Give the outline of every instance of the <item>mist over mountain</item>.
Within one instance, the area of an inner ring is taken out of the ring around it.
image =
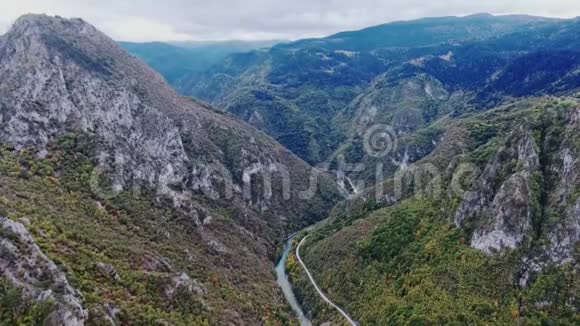
[[[142,43],[126,42],[120,42],[121,47],[133,54],[163,75],[170,84],[178,86],[182,78],[190,78],[205,71],[210,67],[222,62],[228,55],[260,49],[266,49],[280,42],[278,41],[234,41],[196,42],[192,41],[190,42],[171,42],[167,43],[159,42]]]

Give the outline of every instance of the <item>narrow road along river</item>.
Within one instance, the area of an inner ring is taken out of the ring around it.
[[[283,253],[275,269],[276,270],[277,280],[278,285],[282,288],[283,293],[291,307],[296,314],[300,322],[301,326],[311,326],[312,324],[310,320],[306,316],[302,310],[296,298],[291,285],[286,274],[285,269],[285,264],[287,260],[289,253],[292,249],[292,244],[294,237],[293,235],[286,241]]]
[[[311,283],[315,288],[321,298],[338,311],[352,326],[356,326],[358,325],[346,312],[327,297],[319,287],[305,264],[302,260],[300,254],[300,248],[304,242],[308,238],[307,234],[300,242],[296,249],[296,257],[306,273]]]

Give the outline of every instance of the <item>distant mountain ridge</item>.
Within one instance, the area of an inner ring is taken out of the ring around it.
[[[354,120],[344,119],[365,93],[378,92],[375,88],[386,78],[391,85],[422,76],[431,80],[452,97],[461,94],[467,102],[469,97],[475,97],[474,106],[484,106],[491,102],[497,103],[506,96],[525,96],[542,93],[554,93],[570,91],[577,87],[577,75],[573,74],[578,65],[575,53],[580,47],[575,36],[580,27],[578,19],[556,19],[519,15],[503,16],[474,15],[463,17],[430,18],[413,21],[391,23],[352,32],[346,32],[319,39],[308,39],[275,46],[270,50],[231,55],[218,65],[201,74],[184,77],[176,87],[181,93],[201,98],[238,116],[270,134],[298,155],[312,164],[328,161],[352,134]],[[533,60],[539,72],[528,71],[528,80],[512,72],[528,60]],[[543,74],[549,63],[559,66],[556,70]],[[570,79],[562,86],[552,85],[562,78]],[[376,103],[377,111],[389,110]],[[534,60],[534,56],[538,58],[550,58],[545,62]],[[447,101],[443,101],[438,105],[446,105]],[[522,81],[528,85],[518,86]]]
[[[380,48],[397,47],[403,48],[408,47],[428,46],[456,41],[463,41],[473,39],[482,39],[516,31],[536,24],[556,22],[560,19],[521,15],[514,15],[496,16],[489,14],[477,14],[460,17],[451,16],[427,18],[405,21],[398,21],[366,28],[355,31],[342,32],[319,39],[303,40],[280,46],[297,47],[315,46],[353,51],[366,51]]]
[[[126,42],[120,42],[121,47],[135,55],[163,75],[170,84],[175,85],[179,85],[181,78],[202,72],[214,65],[219,63],[230,54],[270,48],[281,41],[234,41],[174,42],[150,42],[146,43]]]

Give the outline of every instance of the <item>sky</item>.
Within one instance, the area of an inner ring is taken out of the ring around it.
[[[485,12],[495,14],[524,14],[568,18],[580,16],[580,1],[576,0],[426,0],[241,0],[143,0],[137,1],[119,0],[0,0],[0,34],[4,34],[20,15],[28,13],[43,13],[71,18],[80,16],[116,40],[141,42],[150,41],[196,41],[219,40],[293,40],[302,38],[326,36],[340,31],[353,30],[398,20],[406,20],[427,17],[465,15]]]

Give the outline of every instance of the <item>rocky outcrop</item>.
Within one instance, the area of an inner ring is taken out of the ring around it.
[[[547,266],[561,266],[565,264],[578,264],[578,245],[580,241],[580,145],[577,140],[580,130],[580,106],[573,106],[568,111],[565,117],[563,139],[557,150],[555,163],[551,168],[556,184],[550,195],[547,209],[552,215],[551,221],[544,227],[541,248],[524,257],[519,282],[520,286],[526,286],[533,276]]]
[[[120,281],[120,277],[116,270],[112,265],[103,263],[101,262],[97,262],[96,265],[95,265],[97,269],[104,277],[109,278],[115,281]]]
[[[580,198],[578,197],[580,181],[580,164],[579,157],[580,149],[577,139],[580,129],[580,107],[571,104],[568,109],[552,112],[548,110],[542,118],[548,124],[540,125],[537,134],[542,143],[542,150],[528,129],[520,128],[509,137],[506,143],[490,161],[480,176],[473,190],[466,193],[454,216],[456,225],[473,230],[471,242],[471,246],[488,254],[492,254],[509,249],[524,247],[521,266],[517,279],[520,286],[525,287],[533,277],[548,266],[561,266],[567,264],[577,264],[578,255],[577,250],[580,239]]]
[[[471,246],[489,254],[509,248],[513,249],[523,242],[531,229],[533,209],[533,202],[538,195],[532,191],[533,174],[539,167],[539,160],[535,142],[529,131],[520,130],[510,141],[511,143],[502,148],[488,164],[480,177],[476,187],[473,191],[467,192],[456,213],[454,220],[458,227],[470,224],[474,229],[471,241]]]
[[[482,226],[475,231],[471,241],[471,246],[487,253],[492,253],[492,251],[501,251],[505,248],[514,249],[523,241],[531,226],[531,218],[532,210],[530,202],[533,195],[530,188],[530,175],[525,172],[514,174],[503,184],[491,203],[491,207],[488,208],[491,219],[483,223],[491,222],[491,225],[486,225]]]
[[[34,241],[30,234],[22,224],[0,216],[0,275],[5,278],[15,286],[23,289],[23,294],[30,299],[38,301],[53,301],[55,305],[53,312],[47,318],[45,325],[59,325],[70,326],[83,325],[87,317],[87,313],[84,309],[82,304],[83,300],[79,292],[70,285],[64,273],[58,269],[54,262],[45,255]]]
[[[44,152],[49,142],[66,131],[81,131],[98,135],[103,141],[97,150],[102,167],[113,171],[114,187],[119,190],[125,187],[136,179],[158,187],[160,193],[171,194],[168,185],[180,181],[186,170],[185,164],[187,160],[178,128],[155,104],[140,93],[163,83],[161,78],[136,64],[130,64],[129,57],[113,45],[111,40],[83,21],[30,15],[20,18],[6,36],[6,41],[0,52],[0,73],[3,77],[0,87],[1,100],[0,139],[18,148],[33,147],[40,153]],[[142,85],[136,77],[137,73],[147,79],[148,85]],[[120,58],[122,62],[115,62],[115,58]]]
[[[564,139],[558,151],[559,163],[554,169],[558,178],[556,187],[550,199],[550,206],[551,210],[560,214],[561,218],[555,225],[551,226],[548,235],[547,255],[553,263],[560,264],[570,262],[575,260],[574,254],[576,250],[577,245],[580,241],[580,145],[577,139],[580,132],[580,106],[575,106],[570,109],[565,119],[565,132]]]
[[[580,242],[580,197],[566,210],[563,220],[558,223],[549,234],[549,243],[546,249],[548,257],[550,257],[551,262],[558,264],[558,265],[575,261],[576,257],[574,256],[577,244]]]
[[[186,273],[181,273],[180,275],[174,276],[164,290],[165,294],[169,299],[173,298],[177,290],[181,288],[191,294],[195,294],[199,296],[203,295],[207,292],[206,288],[198,281],[189,277]]]
[[[580,198],[578,198],[574,204],[570,205],[562,219],[552,227],[545,239],[545,244],[538,249],[523,257],[518,283],[522,287],[527,286],[530,281],[538,273],[548,266],[561,266],[565,264],[573,264],[578,271],[578,256],[577,249],[580,242]]]
[[[134,269],[142,270],[150,272],[154,272],[165,273],[172,271],[173,269],[170,262],[167,258],[160,256],[154,253],[144,253],[135,257],[138,261],[132,264]]]

